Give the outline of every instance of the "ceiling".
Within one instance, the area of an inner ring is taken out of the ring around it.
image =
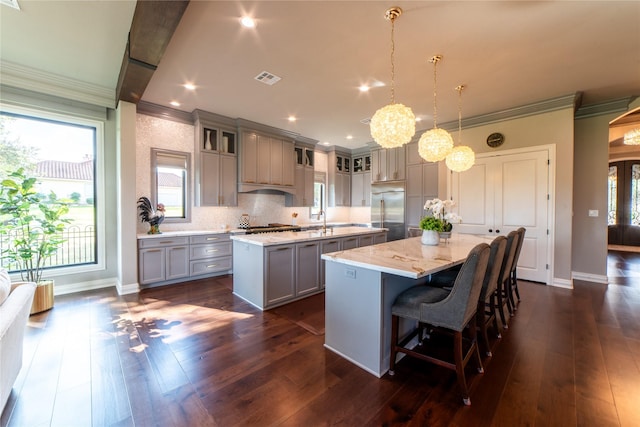
[[[427,60],[438,53],[444,56],[437,66],[437,116],[439,125],[458,120],[457,84],[467,85],[462,95],[462,117],[472,117],[579,93],[583,106],[640,95],[640,2],[634,1],[455,1],[439,2],[417,1],[257,1],[251,2],[191,1],[141,100],[168,107],[171,101],[179,101],[182,112],[200,109],[234,118],[238,117],[295,132],[312,139],[354,149],[371,141],[368,125],[361,123],[390,101],[391,67],[391,24],[383,16],[390,6],[400,6],[404,12],[395,22],[395,101],[410,106],[420,119],[416,129],[427,129],[433,126],[433,65]],[[21,11],[0,5],[0,60],[109,89],[114,93],[136,2],[126,1],[43,1],[19,0]],[[271,87],[253,78],[265,70],[282,79]],[[239,19],[244,13],[256,18],[257,26],[252,29],[241,27]],[[385,83],[363,94],[357,89],[361,84]],[[197,85],[192,93],[181,85],[188,82]],[[287,120],[291,114],[298,118],[294,123]]]

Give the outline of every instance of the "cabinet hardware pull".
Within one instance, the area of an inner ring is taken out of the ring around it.
[[[161,252],[161,249],[155,249],[153,250],[147,250],[147,252]]]
[[[267,182],[262,182],[261,180],[260,184],[270,184]]]
[[[206,251],[209,253],[210,252],[216,252],[219,250],[217,249],[210,249]]]
[[[162,244],[170,244],[175,242],[172,241],[162,241],[158,243]]]
[[[213,264],[211,265],[207,265],[207,268],[212,268],[217,266],[217,264]]]
[[[216,240],[220,239],[216,237],[209,237],[205,239],[208,241],[215,240]]]
[[[284,248],[278,248],[277,250],[279,251],[291,249],[287,247],[282,247]]]
[[[255,183],[255,181],[253,180],[246,180],[243,182],[248,183]]]
[[[315,244],[307,244],[303,247],[310,247],[315,246]]]

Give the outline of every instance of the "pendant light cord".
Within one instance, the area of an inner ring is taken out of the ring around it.
[[[395,51],[394,32],[394,24],[395,18],[391,17],[391,56],[390,54],[391,61],[391,104],[395,104],[395,76],[394,55]]]

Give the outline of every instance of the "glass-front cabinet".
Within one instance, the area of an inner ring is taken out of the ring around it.
[[[194,116],[196,125],[195,152],[195,186],[196,206],[237,206],[237,137],[234,120],[226,117],[200,110],[194,110]]]

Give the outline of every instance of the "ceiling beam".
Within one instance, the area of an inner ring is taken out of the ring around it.
[[[158,65],[190,1],[188,0],[159,1],[155,0],[139,0],[136,5],[133,18],[116,88],[116,101],[121,100],[137,104],[140,100]]]

